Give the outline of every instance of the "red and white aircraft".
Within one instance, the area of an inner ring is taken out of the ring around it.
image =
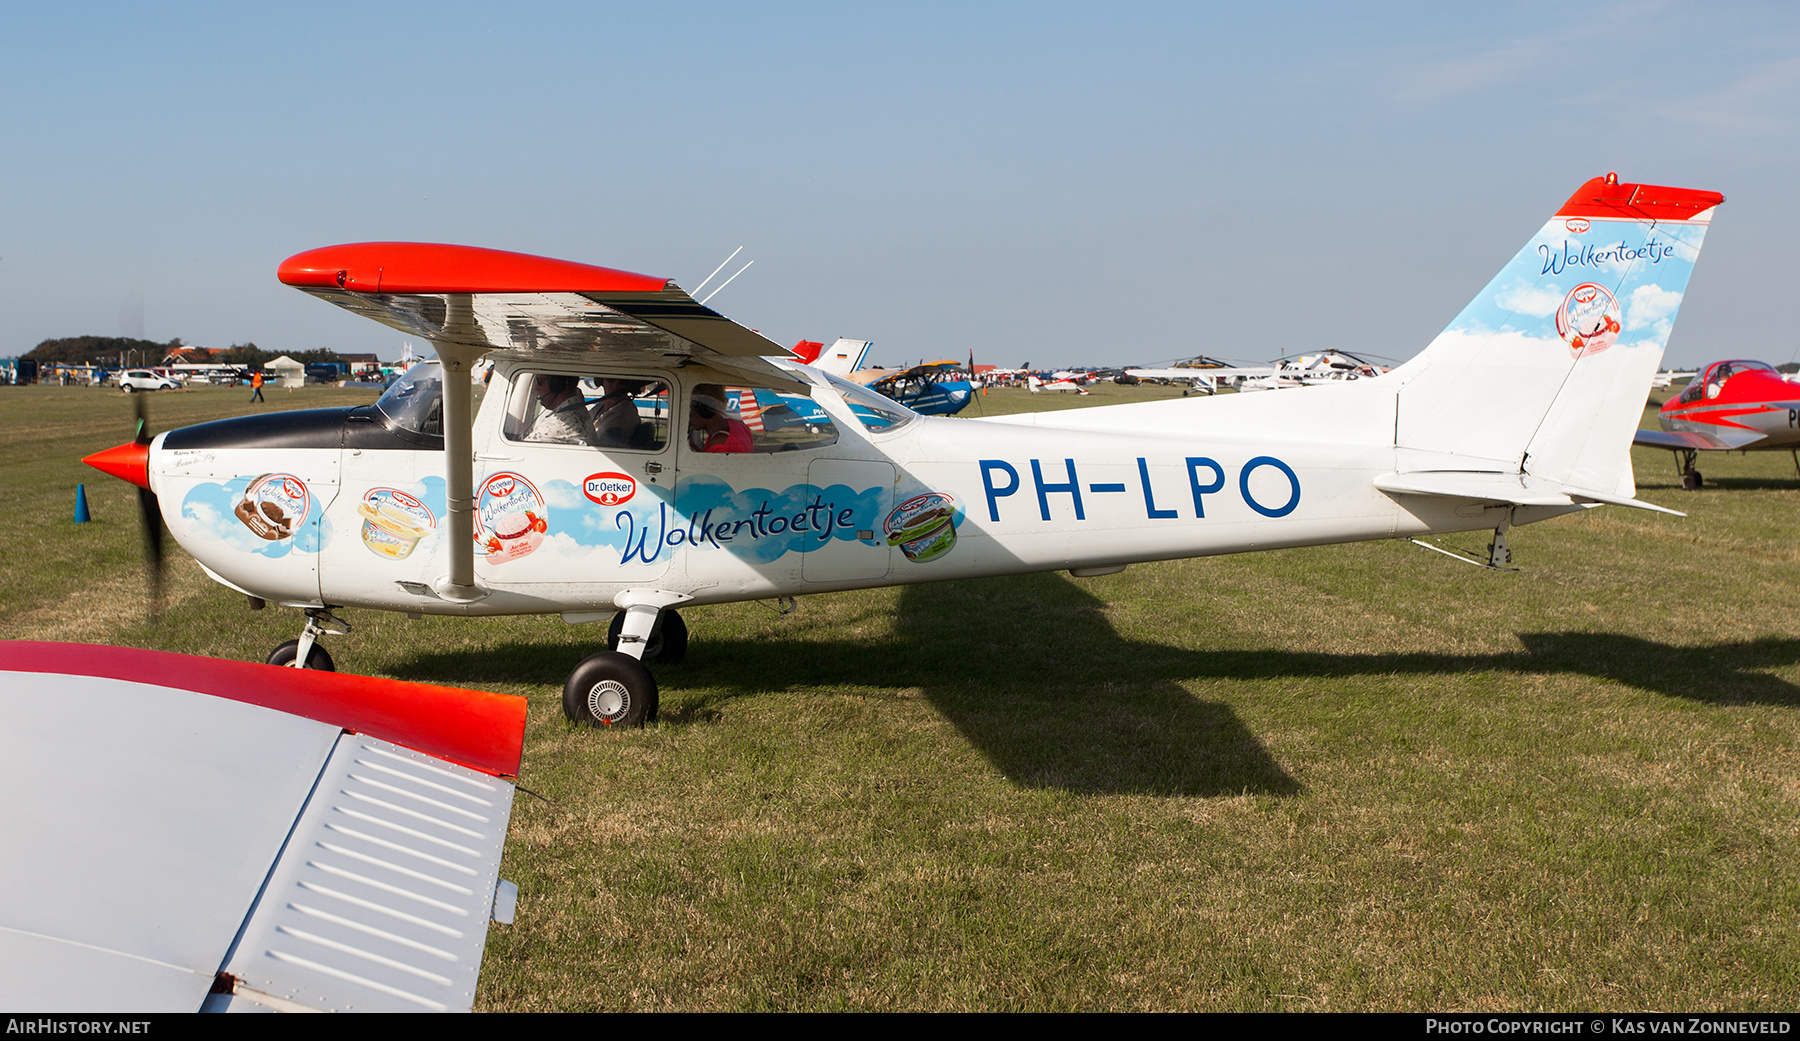
[[[1603,504],[1662,509],[1636,500],[1628,448],[1719,193],[1629,184],[1609,175],[1584,184],[1434,341],[1409,362],[1378,379],[1326,383],[1305,393],[1164,401],[977,420],[922,417],[848,382],[791,361],[777,344],[705,307],[667,279],[518,254],[448,245],[368,243],[312,249],[281,264],[282,282],[435,344],[441,364],[419,365],[371,407],[251,416],[177,430],[98,454],[89,461],[155,492],[171,532],[221,584],[307,613],[303,634],[271,658],[327,666],[317,637],[347,628],[332,613],[345,607],[444,615],[559,614],[570,623],[612,619],[618,646],[578,663],[564,687],[565,713],[598,724],[636,724],[655,714],[656,684],[643,661],[682,653],[687,629],[673,608],[873,586],[1062,569],[1087,577],[1145,561],[1492,528],[1491,564],[1504,563],[1508,528]],[[494,379],[476,414],[468,372],[484,356],[494,359]],[[822,409],[825,421],[789,422],[771,395],[793,397],[798,416]],[[729,408],[760,387],[757,428]]]
[[[1800,473],[1800,386],[1765,362],[1749,360],[1729,360],[1712,363],[1679,394],[1667,400],[1658,412],[1661,431],[1639,430],[1633,441],[1638,445],[1669,449],[1675,453],[1684,489],[1696,490],[1704,480],[1695,464],[1700,451],[1744,451],[1787,450],[1796,455],[1796,471]]]

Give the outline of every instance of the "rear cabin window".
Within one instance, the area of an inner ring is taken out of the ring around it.
[[[813,449],[835,444],[839,433],[825,412],[807,396],[760,388],[703,384],[694,387],[690,397],[687,436],[690,450],[721,454],[754,454]]]

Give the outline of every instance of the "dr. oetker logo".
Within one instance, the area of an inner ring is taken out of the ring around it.
[[[604,472],[591,475],[584,479],[583,492],[592,501],[603,506],[614,506],[622,504],[630,500],[637,489],[635,479],[627,474],[616,472]]]

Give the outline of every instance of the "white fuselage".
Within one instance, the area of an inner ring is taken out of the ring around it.
[[[985,420],[916,418],[886,430],[870,429],[830,384],[803,371],[836,433],[784,451],[721,455],[694,451],[683,436],[666,436],[659,447],[629,449],[529,442],[507,437],[508,385],[551,366],[503,354],[473,428],[478,600],[444,599],[437,591],[447,570],[443,450],[395,444],[371,448],[353,442],[239,447],[217,438],[197,448],[152,447],[151,477],[172,532],[215,578],[248,594],[295,606],[338,605],[427,614],[608,613],[624,590],[661,589],[707,603],[936,580],[1066,569],[1495,527],[1509,508],[1498,504],[1383,493],[1373,479],[1396,469],[1394,390],[1378,379],[1320,387],[1275,405],[1248,398],[1189,399]],[[686,430],[689,394],[702,380],[645,368],[625,374],[668,382],[666,433]],[[1511,523],[1528,523],[1579,507],[1518,507]]]

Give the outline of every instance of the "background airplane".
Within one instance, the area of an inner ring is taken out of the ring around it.
[[[865,370],[856,373],[852,378],[872,390],[907,407],[920,415],[947,416],[961,412],[973,399],[973,384],[968,380],[949,377],[960,374],[963,364],[949,359],[921,364],[901,371]]]
[[[872,341],[850,339],[841,337],[828,346],[821,341],[799,341],[792,350],[793,356],[799,361],[832,375],[848,378],[861,369],[872,346]]]
[[[1721,361],[1709,365],[1678,394],[1665,401],[1658,413],[1662,431],[1638,430],[1633,443],[1674,451],[1683,489],[1696,490],[1703,485],[1703,475],[1695,468],[1699,451],[1789,451],[1795,455],[1796,473],[1800,476],[1800,386],[1765,362],[1741,359]]]
[[[1188,383],[1191,389],[1200,390],[1209,395],[1215,393],[1221,383],[1230,386],[1241,385],[1245,380],[1270,376],[1276,371],[1274,365],[1256,366],[1240,366],[1204,359],[1205,364],[1176,366],[1167,368],[1134,368],[1125,370],[1127,374],[1140,379],[1155,380],[1170,383]]]

